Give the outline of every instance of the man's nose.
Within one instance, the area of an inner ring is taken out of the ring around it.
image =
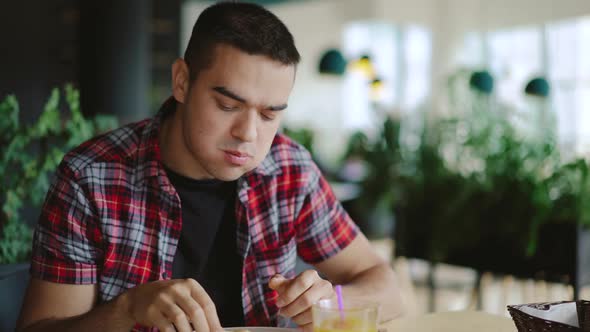
[[[257,128],[258,114],[256,110],[247,110],[242,112],[235,120],[236,120],[232,128],[232,135],[236,138],[242,141],[247,142],[254,142],[257,137]]]

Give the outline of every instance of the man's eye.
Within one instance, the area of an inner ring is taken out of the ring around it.
[[[270,116],[264,113],[261,113],[261,116],[264,121],[271,121],[275,119],[275,117],[274,116]]]
[[[236,108],[235,107],[219,104],[219,108],[223,111],[227,111],[227,112],[236,110]]]

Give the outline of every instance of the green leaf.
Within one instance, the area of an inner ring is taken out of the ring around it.
[[[17,263],[25,261],[29,258],[31,252],[32,236],[32,231],[28,225],[17,222],[9,222],[4,227],[0,239],[0,264],[8,264]]]
[[[114,129],[118,126],[118,122],[116,118],[112,116],[102,115],[98,114],[100,115],[95,116],[94,121],[94,129],[95,127],[97,133],[103,133],[110,130]]]
[[[0,183],[0,264],[26,261],[29,257],[31,248],[31,230],[26,221],[22,219],[21,212],[23,208],[40,208],[50,184],[50,180],[57,166],[61,161],[65,153],[79,144],[97,134],[97,127],[103,130],[114,129],[118,124],[114,117],[104,116],[94,119],[85,119],[80,110],[79,92],[68,84],[64,89],[66,102],[69,113],[60,111],[60,89],[53,89],[41,115],[30,127],[24,126],[19,122],[19,108],[16,96],[8,96],[0,104],[0,174],[4,175]]]
[[[45,105],[44,110],[41,114],[40,117],[31,130],[31,134],[34,138],[38,138],[47,137],[48,135],[55,134],[53,135],[59,134],[61,126],[61,121],[59,109],[59,105],[60,97],[59,91],[56,87],[55,89],[53,89],[50,97]]]
[[[17,131],[19,124],[19,105],[17,100],[14,95],[8,95],[0,104],[0,134],[2,138],[0,142],[3,142]]]

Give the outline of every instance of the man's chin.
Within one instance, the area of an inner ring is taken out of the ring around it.
[[[213,174],[216,179],[223,181],[234,181],[238,179],[251,170],[251,169],[236,168],[234,169],[227,169],[221,170],[218,172],[214,172]]]

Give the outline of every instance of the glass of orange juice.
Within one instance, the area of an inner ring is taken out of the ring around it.
[[[345,299],[343,302],[343,311],[340,310],[336,299],[325,299],[319,301],[312,306],[313,332],[377,332],[378,312],[379,307],[377,303],[363,301],[351,299]]]

